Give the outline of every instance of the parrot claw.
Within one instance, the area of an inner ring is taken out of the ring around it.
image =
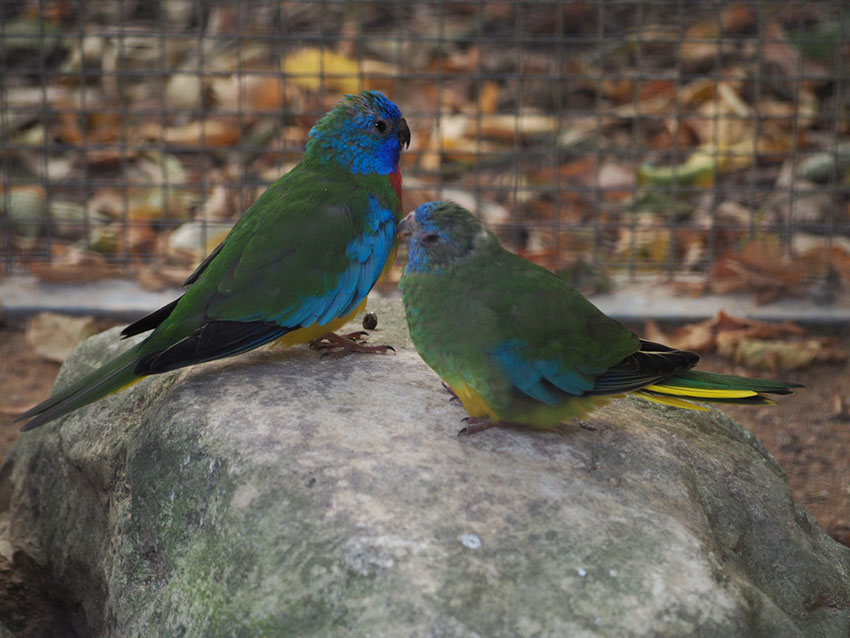
[[[335,333],[329,333],[319,338],[309,342],[310,349],[318,351],[327,350],[344,346],[346,342],[353,342],[360,345],[365,344],[365,337],[369,334],[364,331],[357,331],[343,335],[338,335]]]
[[[447,383],[443,381],[442,384],[443,387],[451,396],[449,400],[450,403],[461,403],[460,399],[454,391]]]
[[[395,352],[394,348],[389,345],[367,346],[362,338],[369,333],[358,331],[347,335],[338,335],[334,333],[329,333],[322,337],[311,341],[309,345],[312,350],[322,351],[322,359],[327,358],[339,359],[353,353],[374,354],[385,354],[389,351]]]
[[[340,336],[343,338],[359,343],[363,343],[365,341],[365,337],[369,335],[368,331],[362,330],[356,331]]]
[[[495,422],[485,417],[466,417],[461,420],[467,425],[458,432],[458,436],[464,436],[474,434],[498,425],[498,422]]]

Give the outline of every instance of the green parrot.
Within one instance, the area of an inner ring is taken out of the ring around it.
[[[386,346],[366,347],[332,333],[364,308],[368,292],[393,262],[397,250],[396,227],[402,215],[399,162],[402,146],[409,146],[410,130],[398,107],[378,91],[369,91],[347,96],[311,129],[303,159],[289,172],[272,184],[241,217],[228,235],[184,283],[188,288],[181,297],[123,329],[123,337],[153,331],[145,340],[19,417],[29,420],[22,430],[32,429],[127,386],[145,376],[242,353],[273,341],[286,345],[309,342],[327,336],[331,346],[343,347],[343,351],[386,351]]]
[[[399,235],[408,241],[408,261],[399,284],[411,338],[422,359],[440,375],[470,415],[461,433],[474,433],[501,422],[547,429],[557,428],[570,419],[581,417],[614,397],[631,393],[648,400],[687,409],[707,410],[691,401],[759,405],[775,404],[766,394],[789,394],[799,384],[694,371],[699,355],[640,339],[618,322],[606,316],[578,292],[549,271],[503,248],[494,234],[466,210],[452,202],[428,202],[409,215],[399,224]]]

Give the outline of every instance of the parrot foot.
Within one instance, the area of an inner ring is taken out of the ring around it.
[[[597,431],[597,428],[583,421],[579,421],[578,424],[580,428],[585,429],[591,431]]]
[[[467,425],[458,432],[458,436],[474,434],[483,431],[499,424],[485,417],[466,417],[461,420]]]
[[[371,346],[365,345],[363,337],[369,333],[358,331],[347,335],[338,335],[334,333],[329,333],[320,338],[310,342],[310,348],[322,352],[322,358],[327,357],[336,359],[345,357],[353,353],[374,354],[385,354],[389,351],[395,352],[394,347],[387,345]]]
[[[460,399],[454,391],[446,382],[442,382],[443,387],[451,396],[449,400],[450,403],[461,403]]]
[[[336,335],[332,333],[333,336],[338,336],[344,339],[347,339],[355,342],[361,344],[365,343],[365,338],[370,334],[364,330],[356,331],[343,335]]]

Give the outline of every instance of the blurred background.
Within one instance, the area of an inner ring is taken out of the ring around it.
[[[118,319],[129,319],[173,299],[176,289],[263,189],[299,160],[311,125],[344,94],[367,88],[382,90],[401,106],[414,136],[402,162],[405,209],[436,198],[453,199],[479,214],[510,248],[556,272],[646,336],[700,351],[715,370],[791,378],[810,386],[776,409],[734,411],[780,460],[798,497],[832,536],[850,543],[850,427],[844,383],[850,278],[850,6],[846,1],[722,2],[607,0],[560,2],[177,0],[141,1],[4,0],[0,5],[0,300],[9,319],[0,345],[1,417],[7,422],[48,393],[58,364],[75,342]],[[379,293],[393,295],[405,254]]]
[[[300,157],[309,127],[345,93],[380,88],[400,104],[413,130],[413,144],[403,163],[407,209],[434,198],[454,198],[475,211],[514,249],[594,291],[637,278],[673,280],[687,293],[752,291],[764,302],[790,294],[828,305],[850,276],[850,10],[845,2],[664,2],[617,0],[590,2],[215,1],[203,0],[76,2],[65,0],[5,0],[0,11],[0,138],[2,267],[6,274],[32,273],[42,282],[86,281],[115,276],[134,279],[146,290],[178,285],[257,195]]]

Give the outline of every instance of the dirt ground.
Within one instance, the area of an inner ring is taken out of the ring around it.
[[[811,513],[825,532],[844,545],[850,546],[850,464],[846,458],[850,449],[850,419],[837,417],[833,402],[837,397],[850,398],[847,382],[850,377],[850,363],[820,363],[801,370],[783,374],[783,379],[804,384],[805,388],[797,389],[792,396],[778,398],[779,407],[726,406],[722,409],[747,427],[776,459],[786,474],[794,499]],[[714,371],[750,375],[766,375],[764,371],[742,368],[717,357],[703,357],[700,366]]]
[[[835,397],[848,399],[847,380],[850,376],[850,362],[838,364],[823,363],[782,375],[784,379],[806,385],[789,397],[779,397],[780,407],[756,407],[728,406],[724,409],[757,436],[785,471],[795,500],[809,510],[825,532],[843,544],[850,546],[850,465],[847,461],[847,453],[850,448],[850,420],[835,417]],[[11,421],[21,411],[48,396],[60,366],[37,357],[27,345],[21,329],[0,326],[0,458],[4,457],[17,438],[19,426]],[[0,617],[19,637],[66,636],[76,635],[67,626],[67,614],[37,584],[38,576],[25,565],[14,565],[0,555]],[[770,376],[764,371],[742,368],[716,356],[707,356],[699,363],[702,369],[737,374]],[[847,343],[848,330],[839,336],[839,343]],[[104,329],[112,324],[104,322],[100,327]]]

